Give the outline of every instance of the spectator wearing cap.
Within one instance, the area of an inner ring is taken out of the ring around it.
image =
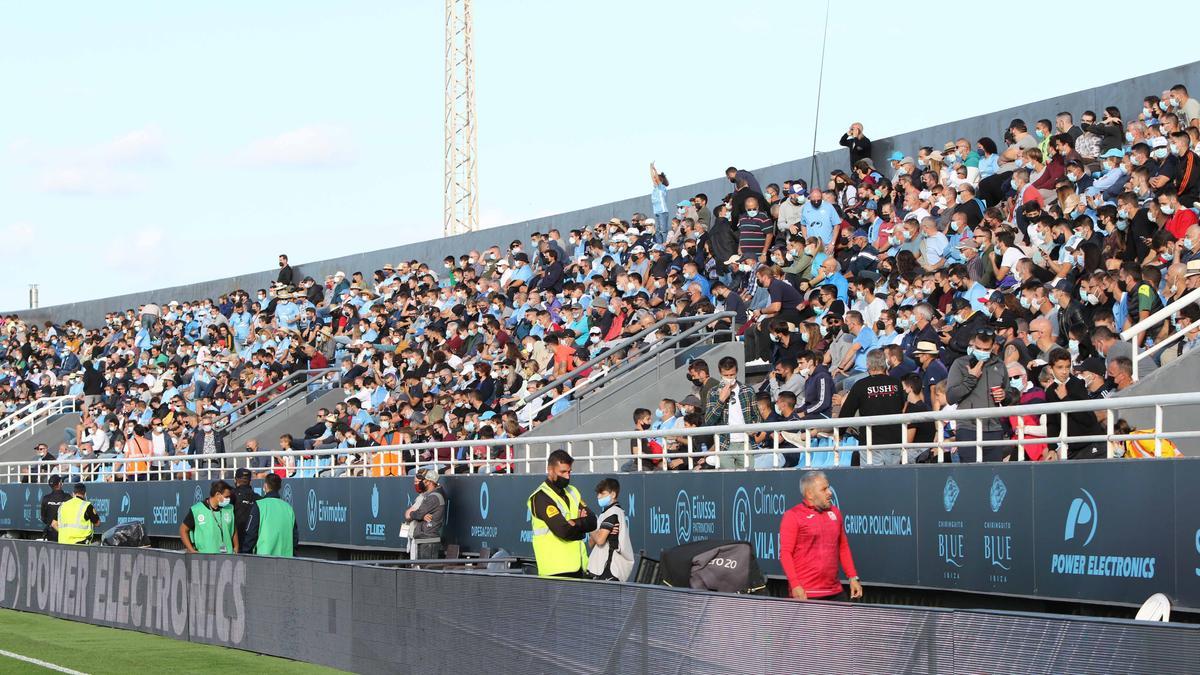
[[[852,245],[849,251],[850,255],[848,260],[847,269],[852,277],[859,278],[867,276],[878,279],[879,252],[870,242],[869,232],[861,228],[854,231],[851,238]]]
[[[801,216],[800,220],[805,238],[814,237],[819,238],[826,254],[832,255],[835,241],[835,230],[841,222],[841,218],[832,204],[825,201],[823,192],[818,188],[813,187],[801,209]]]
[[[414,488],[419,496],[404,513],[405,525],[409,530],[409,557],[416,559],[429,559],[436,558],[439,552],[446,510],[448,506],[448,497],[440,485],[438,472],[428,467],[418,472],[414,479]],[[417,541],[430,539],[439,540],[431,543],[425,542],[418,548]]]
[[[1107,381],[1107,369],[1104,358],[1098,356],[1084,359],[1076,369],[1077,375],[1083,382],[1087,390],[1088,398],[1094,400],[1106,398],[1115,391],[1115,387]],[[1103,421],[1104,412],[1097,412],[1098,417]]]
[[[241,544],[241,551],[249,553],[253,551],[258,535],[258,525],[254,506],[259,497],[251,485],[252,473],[250,469],[245,467],[239,467],[235,472],[235,481],[232,494],[232,501],[234,512],[234,521],[237,532],[238,540]]]
[[[777,226],[778,231],[784,236],[789,233],[792,227],[800,225],[803,205],[806,199],[806,189],[802,181],[797,181],[792,184],[787,198],[779,203]]]
[[[948,370],[941,358],[939,349],[935,341],[922,340],[916,344],[913,354],[914,359],[919,367],[915,373],[920,378],[926,402],[932,407],[931,391],[933,386],[945,380],[948,376]]]
[[[58,533],[53,524],[58,515],[59,507],[71,498],[62,489],[63,478],[58,474],[54,474],[49,477],[48,483],[51,491],[41,497],[40,514],[44,527],[44,540],[54,542],[58,541]]]
[[[1102,168],[1102,175],[1095,179],[1090,188],[1080,191],[1087,197],[1096,199],[1095,206],[1099,206],[1099,202],[1115,200],[1122,191],[1129,180],[1129,175],[1126,171],[1124,159],[1125,154],[1121,148],[1113,148],[1105,151],[1101,156]]]

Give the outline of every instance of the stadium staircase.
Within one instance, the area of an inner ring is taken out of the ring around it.
[[[271,389],[275,392],[266,402],[250,401],[227,413],[217,420],[217,425],[223,428],[226,452],[241,452],[249,440],[256,439],[261,450],[277,450],[279,436],[288,432],[297,439],[296,448],[300,445],[304,429],[314,424],[316,412],[322,408],[332,409],[335,404],[343,400],[344,396],[338,385],[336,367],[327,369],[298,371],[285,378]],[[231,419],[235,412],[238,416],[236,420]]]
[[[718,328],[719,322],[732,317],[730,312],[691,318],[693,325],[677,335],[654,344],[647,350],[622,362],[599,378],[580,381],[565,393],[572,401],[571,406],[527,433],[532,437],[585,433],[600,433],[632,429],[632,412],[637,408],[655,409],[663,398],[679,399],[694,387],[687,378],[688,363],[699,358],[705,359],[714,375],[720,358],[731,356],[738,360],[739,372],[744,372],[744,343],[733,341],[729,328]],[[558,384],[600,364],[613,354],[640,340],[664,324],[680,321],[676,319],[662,321],[625,340],[620,341],[591,360],[526,398],[546,395],[557,397],[552,390]]]
[[[79,423],[80,415],[75,412],[76,400],[74,396],[59,396],[36,401],[21,408],[0,420],[0,461],[18,461],[34,458],[33,448],[40,443],[45,443],[54,454],[59,444],[67,440],[66,432]]]

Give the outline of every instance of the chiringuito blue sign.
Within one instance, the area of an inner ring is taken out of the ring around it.
[[[966,537],[964,521],[950,517],[958,501],[961,490],[954,476],[948,476],[943,484],[942,495],[942,505],[948,517],[938,519],[937,526],[937,557],[946,565],[941,574],[943,579],[949,581],[958,581],[961,577],[960,571],[963,566],[966,555]]]

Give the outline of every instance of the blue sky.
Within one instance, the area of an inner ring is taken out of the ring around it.
[[[28,283],[39,283],[43,306],[274,267],[274,255],[287,251],[296,263],[441,236],[443,2],[292,2],[10,4],[0,16],[0,84],[6,100],[0,134],[0,251],[6,264],[0,283],[0,310],[25,307]],[[484,225],[497,225],[636,195],[647,190],[646,164],[654,159],[677,185],[714,177],[727,165],[757,167],[807,155],[811,144],[823,4],[816,3],[678,1],[583,3],[475,0],[480,204]],[[1054,36],[1051,21],[1077,4],[1009,0],[1004,18],[967,3],[930,0],[917,12],[904,3],[833,3],[818,148],[829,149],[850,121],[862,120],[869,136],[884,136],[1193,61],[1198,54],[1189,40],[1156,41],[1154,49],[1121,49],[1119,61],[1098,51],[1130,44],[1125,38],[1105,42],[1098,26],[1087,35]],[[1128,11],[1125,3],[1090,4],[1090,15],[1118,17]],[[1025,66],[1059,62],[1063,75]],[[914,67],[906,77],[894,68],[900,59]],[[1064,41],[1079,40],[1073,52],[1052,45]],[[1086,68],[1089,57],[1106,62],[1103,68]]]

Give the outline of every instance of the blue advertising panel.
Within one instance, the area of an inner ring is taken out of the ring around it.
[[[1175,540],[1178,554],[1176,569],[1176,592],[1173,601],[1177,604],[1193,607],[1200,607],[1200,505],[1197,501],[1197,486],[1200,486],[1200,462],[1194,461],[1176,462],[1175,481],[1175,503],[1173,511],[1176,522]]]
[[[920,584],[988,592],[1032,594],[1036,588],[1032,527],[1033,509],[1031,468],[1027,465],[972,464],[931,470],[919,469],[918,511],[922,525],[918,540],[920,544]]]
[[[843,515],[843,524],[847,534],[858,573],[866,583],[876,582],[900,585],[917,585],[919,573],[917,511],[918,467],[906,468],[892,468],[842,469],[826,471],[834,496],[834,500]],[[795,501],[799,501],[799,489],[797,485]]]
[[[728,506],[722,496],[723,475],[712,473],[673,473],[669,474],[647,474],[644,478],[644,497],[640,506],[646,509],[644,532],[634,532],[634,545],[644,549],[649,557],[660,558],[663,550],[695,541],[726,538],[725,525],[727,521]]]
[[[1175,531],[1175,461],[1142,460],[1119,462],[1062,463],[1039,467],[1034,476],[1036,518],[1032,524],[1035,532],[1038,592],[1044,596],[1140,603],[1156,592],[1171,592],[1177,578],[1174,572],[1176,540]],[[1194,497],[1189,508],[1195,508]]]

